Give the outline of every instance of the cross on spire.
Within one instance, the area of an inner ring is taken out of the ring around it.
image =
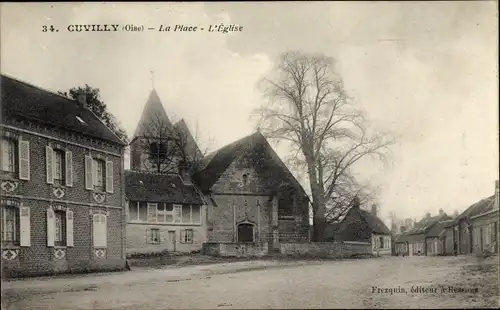
[[[151,75],[152,89],[154,89],[154,70],[152,70],[150,71]]]

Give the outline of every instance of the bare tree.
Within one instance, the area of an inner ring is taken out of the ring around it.
[[[388,135],[372,129],[363,112],[355,107],[352,100],[347,96],[342,79],[334,69],[334,59],[319,55],[309,55],[296,52],[289,52],[282,55],[274,68],[272,76],[264,78],[261,84],[265,95],[269,98],[269,102],[259,109],[261,131],[269,138],[288,142],[297,153],[296,168],[306,170],[311,191],[314,233],[313,240],[322,241],[326,216],[326,203],[332,198],[342,182],[349,182],[353,166],[363,158],[371,156],[384,160],[387,155],[388,147],[395,141]]]
[[[363,209],[370,212],[372,204],[377,204],[377,196],[375,190],[368,185],[362,185],[356,182],[356,181],[351,175],[349,182],[338,182],[335,190],[326,202],[325,218],[326,222],[336,221],[345,212],[347,212],[350,207],[356,204]]]
[[[170,121],[162,117],[158,114],[155,114],[149,124],[143,128],[143,134],[140,141],[142,153],[147,154],[144,165],[147,171],[158,173],[177,173],[180,165],[181,165],[191,174],[195,173],[199,167],[201,159],[204,157],[208,148],[203,152],[199,149],[197,141],[199,132],[197,127],[195,138],[191,135],[187,126],[183,120],[172,125]]]
[[[183,120],[175,124],[174,127],[175,140],[177,144],[177,148],[179,151],[179,159],[182,164],[184,164],[187,170],[191,175],[201,170],[202,166],[202,160],[208,153],[210,145],[213,141],[213,139],[209,139],[208,145],[207,145],[202,149],[199,148],[198,141],[201,140],[199,128],[197,123],[196,126],[194,136],[191,135],[187,126]]]

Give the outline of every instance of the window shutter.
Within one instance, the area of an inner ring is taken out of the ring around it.
[[[92,190],[93,188],[93,161],[91,157],[86,155],[85,158],[85,188],[88,190]]]
[[[102,246],[105,247],[107,246],[107,216],[103,215],[101,215],[101,222],[102,240]]]
[[[93,241],[94,247],[98,247],[100,243],[99,235],[99,231],[100,225],[99,227],[100,218],[100,214],[94,214],[93,217]]]
[[[52,247],[54,246],[55,242],[55,214],[53,210],[51,209],[47,209],[47,246]]]
[[[146,229],[146,244],[149,244],[150,242],[150,238],[151,234],[150,231],[151,231],[150,229]]]
[[[66,245],[69,247],[73,247],[74,245],[73,223],[73,211],[69,210],[67,210],[66,213],[66,238],[67,236]]]
[[[93,217],[93,231],[94,247],[106,247],[107,241],[107,225],[106,216],[101,214],[95,214]]]
[[[30,156],[29,141],[19,141],[19,178],[22,180],[30,180]]]
[[[106,192],[109,193],[113,193],[113,161],[106,161]]]
[[[66,175],[65,176],[66,181],[66,186],[71,187],[73,186],[73,173],[72,156],[72,152],[70,151],[66,151],[65,156],[65,171]]]
[[[29,247],[31,245],[30,242],[30,232],[31,234],[30,225],[30,207],[26,207],[22,206],[24,207],[20,207],[20,245],[23,246]]]
[[[56,172],[56,153],[53,149],[52,154],[52,170],[53,172],[52,174],[55,178]]]
[[[53,157],[53,150],[50,146],[46,146],[46,181],[48,184],[52,184],[54,183],[53,178],[54,178],[53,169],[54,164]]]

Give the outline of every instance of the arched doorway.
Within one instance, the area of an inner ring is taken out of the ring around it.
[[[250,243],[255,242],[255,225],[252,223],[248,222],[244,222],[237,225],[237,242],[242,243]]]

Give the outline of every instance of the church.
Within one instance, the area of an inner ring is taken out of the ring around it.
[[[125,173],[125,182],[127,202],[127,254],[169,252],[189,252],[199,250],[206,239],[206,212],[203,197],[191,180],[191,175],[196,161],[201,157],[201,153],[184,120],[172,124],[155,89],[152,89],[130,143],[130,151],[131,169]]]
[[[229,144],[210,154],[203,156],[185,121],[171,122],[156,91],[153,88],[146,103],[130,145],[131,170],[126,171],[127,222],[127,254],[170,252],[189,252],[202,250],[210,254],[221,255],[240,255],[243,247],[247,255],[264,255],[272,251],[278,251],[280,242],[309,241],[309,199],[305,191],[276,153],[263,135],[258,131]]]

